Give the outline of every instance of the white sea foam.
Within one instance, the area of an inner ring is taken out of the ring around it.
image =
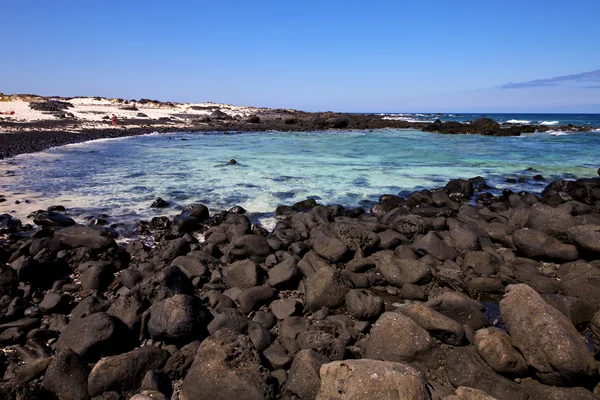
[[[548,131],[547,133],[552,136],[565,136],[570,135],[575,133],[577,132],[571,131]]]
[[[425,120],[421,120],[408,117],[400,116],[386,116],[381,119],[388,120],[399,120],[408,122],[413,123],[423,122],[424,123],[432,123],[435,121]]]
[[[512,119],[505,122],[515,124],[529,124],[532,122],[528,120],[522,120]]]
[[[543,121],[539,124],[542,125],[555,125],[559,124],[559,121]]]

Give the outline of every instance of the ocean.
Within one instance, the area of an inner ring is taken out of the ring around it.
[[[106,214],[111,222],[124,222],[133,226],[135,221],[159,215],[174,215],[189,204],[204,203],[213,211],[225,210],[235,205],[245,207],[254,219],[271,228],[275,222],[273,211],[277,206],[315,197],[319,203],[369,208],[381,194],[406,194],[417,189],[442,187],[450,179],[483,176],[496,193],[505,188],[540,193],[550,180],[597,176],[600,150],[600,131],[568,134],[535,133],[514,137],[489,137],[477,135],[442,135],[414,130],[383,129],[371,131],[333,131],[293,133],[267,132],[230,134],[210,133],[155,134],[128,138],[100,140],[54,148],[40,153],[23,155],[0,162],[0,192],[9,200],[0,204],[0,213],[8,212],[25,220],[29,212],[58,204],[64,205],[77,220],[84,221],[89,217]],[[156,210],[148,207],[159,196],[172,204],[169,208]],[[536,181],[531,178],[539,173],[546,181]],[[238,164],[230,165],[229,159],[236,159]],[[507,178],[515,179],[518,183],[508,183]]]
[[[484,117],[490,118],[500,123],[543,125],[548,127],[559,126],[563,126],[571,124],[575,126],[588,126],[594,128],[600,128],[600,114],[556,114],[534,113],[491,113],[487,114],[481,113],[382,113],[383,118],[403,120],[410,122],[421,122],[430,123],[438,119],[444,122],[448,121],[465,122]]]

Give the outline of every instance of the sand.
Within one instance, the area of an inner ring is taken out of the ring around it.
[[[236,116],[245,117],[262,110],[258,108],[246,106],[236,106],[228,104],[204,103],[147,103],[143,104],[135,103],[137,110],[123,110],[122,107],[134,105],[132,103],[126,104],[118,102],[116,99],[79,97],[66,100],[74,106],[64,111],[75,116],[65,119],[74,123],[68,130],[75,131],[109,128],[110,124],[106,118],[116,115],[119,122],[127,122],[128,128],[142,127],[148,123],[158,127],[169,124],[160,124],[159,119],[164,118],[169,118],[173,121],[188,121],[192,119],[210,116],[217,109],[232,117]],[[18,96],[10,96],[8,102],[6,97],[0,103],[0,117],[3,122],[16,122],[20,126],[0,126],[0,133],[13,132],[23,132],[29,130],[21,124],[45,121],[50,122],[60,120],[55,114],[31,109],[29,105],[31,101],[45,101],[41,98],[30,98]],[[44,130],[44,127],[36,126],[28,129],[37,131]],[[14,111],[14,115],[6,115],[5,113]],[[56,129],[48,126],[47,130]],[[205,109],[196,109],[192,107],[203,108]],[[140,117],[140,113],[146,115]]]

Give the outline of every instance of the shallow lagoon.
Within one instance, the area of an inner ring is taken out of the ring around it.
[[[381,130],[377,131],[333,131],[309,133],[264,133],[216,134],[193,133],[138,136],[129,138],[102,140],[66,146],[2,161],[0,191],[10,200],[0,204],[0,212],[9,212],[22,218],[30,211],[61,203],[80,217],[105,213],[111,216],[111,222],[132,221],[162,214],[174,214],[187,205],[198,202],[206,204],[212,210],[227,209],[234,205],[241,205],[268,226],[272,224],[272,213],[277,205],[294,203],[312,196],[322,204],[362,205],[366,207],[384,193],[401,193],[417,189],[443,186],[449,179],[482,176],[496,189],[507,187],[540,192],[547,183],[531,181],[507,184],[505,178],[531,177],[538,173],[549,179],[597,176],[600,136],[598,132],[562,135],[535,134],[518,137],[487,137],[476,135],[443,135],[410,130]],[[161,197],[173,204],[167,210],[155,210],[148,207],[156,197]],[[229,165],[230,158],[238,161],[237,165]],[[13,200],[30,201],[16,205]]]

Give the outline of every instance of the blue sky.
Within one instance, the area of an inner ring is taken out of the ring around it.
[[[185,101],[209,101],[311,110],[368,111],[600,112],[600,23],[600,0],[493,1],[301,1],[175,1],[17,1],[5,2],[1,7],[2,35],[0,62],[0,92],[71,96],[81,95]]]

